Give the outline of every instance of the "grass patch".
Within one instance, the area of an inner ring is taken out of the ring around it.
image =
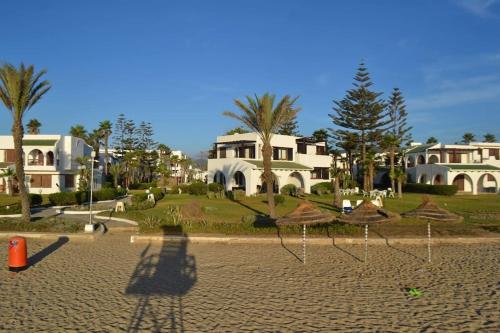
[[[9,219],[0,219],[0,231],[4,231],[33,232],[45,232],[68,233],[74,233],[83,231],[83,224],[66,218],[60,217],[53,217],[41,219],[27,223],[23,222],[19,219],[7,218]]]

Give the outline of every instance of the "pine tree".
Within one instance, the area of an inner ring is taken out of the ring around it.
[[[411,132],[412,127],[408,126],[407,121],[407,117],[406,106],[401,92],[398,88],[394,88],[388,104],[388,114],[390,121],[389,126],[390,124],[391,130],[382,138],[381,146],[389,152],[390,166],[390,175],[394,175],[395,165],[395,157],[397,152],[403,144],[411,141]],[[394,192],[396,189],[396,180],[391,177],[391,187]]]
[[[325,149],[328,153],[329,149],[328,142],[329,137],[328,133],[326,129],[318,129],[312,133],[312,137],[318,142],[325,142]]]
[[[362,62],[354,79],[354,88],[347,91],[346,95],[342,100],[334,101],[334,105],[333,109],[335,113],[329,115],[334,123],[338,128],[334,132],[334,138],[338,141],[343,141],[348,135],[357,134],[359,141],[360,156],[363,176],[363,186],[365,190],[370,190],[369,185],[371,182],[368,178],[368,174],[365,166],[366,164],[367,149],[375,144],[381,137],[386,125],[390,123],[390,119],[387,118],[386,103],[379,98],[383,93],[370,91],[370,88],[373,84],[370,79],[367,69]]]
[[[125,132],[125,127],[126,119],[124,115],[125,114],[120,114],[117,119],[115,123],[115,128],[113,132],[114,133],[113,140],[113,145],[119,154],[122,155],[124,154],[125,146],[124,148]]]
[[[277,134],[283,135],[296,136],[300,136],[300,134],[298,131],[298,123],[296,119],[296,117],[293,118],[283,124],[278,128],[278,130]]]

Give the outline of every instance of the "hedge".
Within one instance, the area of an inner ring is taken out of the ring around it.
[[[150,183],[136,183],[128,185],[129,189],[140,189],[144,190],[152,188],[154,188],[157,186],[156,181],[154,181]]]
[[[222,184],[216,183],[210,183],[208,186],[208,190],[211,192],[220,192],[224,191],[224,186]]]
[[[207,188],[207,184],[206,184],[202,182],[195,182],[191,184],[190,183],[188,190],[190,194],[195,195],[206,195],[208,190]]]
[[[285,185],[281,188],[280,193],[284,195],[292,196],[296,196],[298,188],[293,184],[288,184],[286,185]]]
[[[319,195],[332,193],[333,191],[332,183],[330,182],[322,182],[317,184],[316,184],[311,187],[311,193]]]
[[[21,207],[21,205],[17,203],[9,205],[1,206],[0,207],[0,215],[6,215],[19,214],[22,212]]]
[[[61,206],[74,205],[81,204],[90,200],[90,192],[85,192],[80,191],[76,192],[64,192],[54,193],[49,195],[49,202],[53,205]],[[92,195],[92,201],[99,201],[112,200],[118,197],[122,196],[126,194],[126,189],[113,189],[107,188],[98,191],[94,191]]]
[[[42,204],[43,199],[42,195],[38,194],[29,194],[30,207],[31,206],[36,206]]]
[[[413,183],[409,183],[404,185],[403,190],[404,192],[417,193],[422,193],[440,195],[446,195],[450,196],[456,194],[458,190],[458,185],[435,185],[423,184]]]

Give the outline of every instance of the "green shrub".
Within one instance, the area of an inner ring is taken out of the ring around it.
[[[102,184],[102,188],[114,188],[114,185],[112,181],[107,181]]]
[[[57,193],[54,193],[49,195],[49,202],[53,205],[60,206],[73,205],[80,204],[87,201],[88,195],[87,197],[87,192],[61,192]]]
[[[311,193],[319,195],[328,194],[332,193],[333,191],[332,183],[330,182],[323,182],[316,184],[311,187]]]
[[[418,193],[422,193],[440,195],[446,195],[450,196],[456,194],[458,190],[458,185],[435,185],[425,184],[409,183],[404,185],[403,192]]]
[[[136,210],[144,210],[148,209],[153,208],[155,207],[155,203],[152,201],[146,200],[140,201],[136,201],[132,200],[132,203],[126,205],[127,210],[131,210],[129,211]],[[135,196],[131,198],[133,199]]]
[[[190,194],[195,195],[206,195],[207,193],[207,186],[205,183],[201,182],[195,182],[191,184],[190,184],[188,190]]]
[[[211,192],[220,192],[224,191],[224,186],[222,184],[216,183],[210,183],[208,186],[208,190]]]
[[[38,194],[29,194],[30,207],[31,206],[36,206],[41,204],[43,200],[43,199],[42,195]]]
[[[285,201],[285,196],[281,195],[282,194],[278,194],[274,196],[275,205],[277,206],[279,205],[283,205]]]
[[[131,199],[132,203],[138,203],[143,202],[147,200],[148,194],[146,193],[137,193],[139,194],[134,194]]]
[[[179,185],[174,185],[169,192],[171,194],[179,194],[179,188],[183,194],[191,193],[189,191],[190,185],[186,184],[181,184]]]
[[[284,186],[283,186],[280,191],[281,194],[291,196],[296,196],[298,189],[294,184],[288,184]]]
[[[151,192],[154,196],[156,201],[162,200],[164,198],[164,194],[162,190],[163,189],[158,188],[154,188],[150,190],[150,194]]]
[[[0,215],[6,215],[19,214],[22,212],[21,207],[21,205],[17,203],[9,205],[1,206],[0,207]]]
[[[101,201],[112,200],[118,196],[118,191],[114,188],[104,188],[98,191],[94,191],[92,194],[93,198],[93,201]]]
[[[157,184],[156,185],[156,181],[154,181],[150,183],[139,183],[131,184],[129,185],[129,189],[140,189],[144,190],[152,188],[155,188]]]

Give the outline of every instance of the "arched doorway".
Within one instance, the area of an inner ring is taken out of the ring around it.
[[[224,188],[226,184],[226,180],[224,175],[221,171],[217,171],[214,176],[213,181],[214,183],[218,183],[224,186]]]
[[[419,178],[418,183],[422,184],[426,184],[427,182],[427,178],[428,178],[426,174],[422,174]]]
[[[279,193],[279,184],[278,179],[274,173],[273,174],[273,193]],[[261,187],[260,188],[260,193],[267,193],[267,185],[265,181],[263,179],[263,175],[261,175],[262,183]]]
[[[302,175],[298,172],[294,172],[289,175],[287,180],[287,184],[292,184],[296,186],[298,188],[304,188],[304,181]]]
[[[442,175],[438,174],[434,177],[433,185],[442,185],[444,184]]]
[[[28,165],[33,166],[40,166],[44,165],[44,157],[43,153],[39,150],[37,149],[33,149],[28,155]]]
[[[237,171],[234,175],[234,181],[237,188],[238,189],[246,190],[246,180],[244,175],[241,171]]]
[[[408,157],[407,164],[407,168],[410,168],[415,167],[415,158],[413,156],[409,156],[411,157]]]
[[[481,175],[478,180],[478,185],[477,189],[478,193],[495,193],[497,192],[498,184],[496,180],[495,176],[489,173],[488,173]]]
[[[460,174],[456,176],[455,177],[452,183],[452,184],[457,186],[459,192],[473,192],[473,183],[471,179],[468,175],[464,174]]]

